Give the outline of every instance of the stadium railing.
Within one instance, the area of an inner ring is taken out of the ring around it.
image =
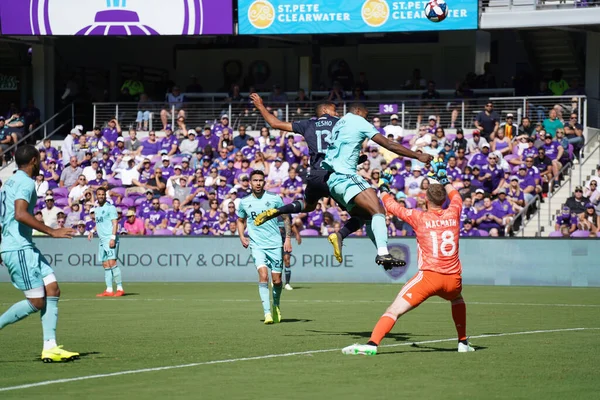
[[[513,219],[507,227],[507,231],[513,233],[515,237],[520,233],[520,237],[525,237],[525,227],[530,221],[530,217],[532,219],[533,213],[537,213],[537,229],[536,236],[541,236],[541,212],[540,212],[541,196],[537,195],[527,203],[519,213],[517,213]],[[515,227],[517,228],[515,231]]]

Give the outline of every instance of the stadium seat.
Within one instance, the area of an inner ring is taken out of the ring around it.
[[[110,177],[107,179],[110,186],[110,187],[114,188],[115,187],[120,187],[122,186],[122,182],[121,180]]]
[[[141,205],[141,202],[142,203],[147,199],[144,197],[139,197],[135,199],[134,204],[137,208],[137,206]]]
[[[172,236],[173,234],[173,232],[171,230],[167,229],[156,229],[153,234],[155,236]]]
[[[578,238],[585,238],[590,237],[590,232],[588,231],[581,230],[577,230],[571,234],[571,237]]]
[[[121,204],[123,206],[129,207],[135,205],[135,202],[133,198],[129,197],[126,197],[122,199]]]
[[[411,197],[407,197],[403,200],[405,200],[407,208],[416,208],[417,201],[415,198]]]
[[[171,197],[165,196],[163,196],[160,198],[160,202],[161,204],[165,204],[170,207],[172,206],[173,199]]]
[[[126,189],[122,187],[116,187],[112,189],[111,190],[111,191],[117,193],[122,196],[125,196]]]
[[[55,205],[61,208],[70,206],[68,204],[68,198],[62,197],[60,198],[56,198],[55,201]]]
[[[58,199],[59,198],[64,198],[68,197],[69,190],[67,189],[69,188],[62,187],[58,187],[52,190],[53,194],[54,197]]]
[[[548,237],[562,237],[562,233],[559,231],[554,231],[550,233]]]
[[[303,236],[319,236],[319,232],[313,229],[305,229],[301,231],[300,230],[300,235]]]
[[[479,230],[480,236],[483,237],[488,237],[489,235],[489,233],[487,231],[483,230]]]

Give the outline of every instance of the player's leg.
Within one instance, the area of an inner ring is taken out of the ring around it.
[[[289,252],[285,252],[284,250],[283,255],[283,269],[285,277],[285,284],[284,289],[287,290],[293,290],[293,287],[291,285],[291,278],[292,274],[291,263],[291,253]]]
[[[271,309],[269,289],[269,271],[267,258],[263,249],[252,249],[252,254],[258,274],[258,284],[259,294],[263,308],[264,318],[264,324],[273,324],[273,319],[271,313]]]
[[[121,269],[117,264],[118,261],[119,241],[116,241],[115,248],[108,248],[108,265],[110,266],[113,280],[117,288],[117,290],[114,296],[117,297],[123,296],[125,293],[123,288],[122,279]]]
[[[443,275],[440,277],[444,280],[444,284],[438,295],[442,298],[451,302],[451,311],[458,337],[458,352],[471,352],[476,350],[469,345],[466,330],[466,305],[462,293],[462,279],[460,275]]]
[[[283,288],[282,277],[283,264],[282,257],[282,249],[270,249],[266,250],[270,269],[271,269],[272,288],[273,305],[272,312],[273,322],[278,324],[281,320],[280,301]]]

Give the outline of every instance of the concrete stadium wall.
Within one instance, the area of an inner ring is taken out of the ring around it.
[[[600,287],[600,247],[597,240],[525,239],[462,239],[460,252],[463,265],[464,284]],[[238,238],[190,238],[122,237],[120,247],[120,262],[125,282],[254,282],[257,278],[250,251],[242,248]],[[416,244],[415,239],[392,239],[390,243],[391,251],[407,255],[408,265],[404,268],[396,268],[391,274],[374,264],[375,250],[368,239],[348,239],[344,247],[345,259],[340,266],[332,256],[329,243],[324,238],[308,238],[299,246],[294,242],[293,260],[294,280],[300,282],[403,283],[417,271]],[[103,278],[100,265],[97,261],[97,239],[90,242],[83,238],[64,240],[37,237],[36,244],[54,268],[60,282],[101,282]],[[0,268],[0,282],[9,282],[6,268]]]

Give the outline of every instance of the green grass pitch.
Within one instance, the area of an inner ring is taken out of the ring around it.
[[[600,289],[529,287],[498,287],[466,286],[463,293],[467,302],[468,332],[476,353],[458,354],[449,304],[435,297],[400,319],[376,357],[352,357],[342,355],[339,349],[355,342],[366,342],[375,323],[402,285],[350,284],[295,284],[296,290],[282,293],[283,323],[265,327],[256,284],[206,284],[184,283],[126,285],[129,297],[98,300],[94,295],[104,288],[99,284],[61,284],[62,299],[59,305],[58,341],[67,349],[82,352],[81,360],[62,364],[44,364],[39,360],[42,333],[38,314],[0,331],[0,399],[26,398],[137,399],[442,399],[597,399],[600,358],[600,329],[566,330],[572,328],[600,328]],[[0,312],[21,298],[21,294],[9,284],[0,284]],[[50,385],[3,389],[49,381]],[[87,379],[60,382],[53,381],[78,377]],[[541,330],[561,330],[557,332],[531,332]],[[179,368],[157,369],[170,366],[183,366]]]

